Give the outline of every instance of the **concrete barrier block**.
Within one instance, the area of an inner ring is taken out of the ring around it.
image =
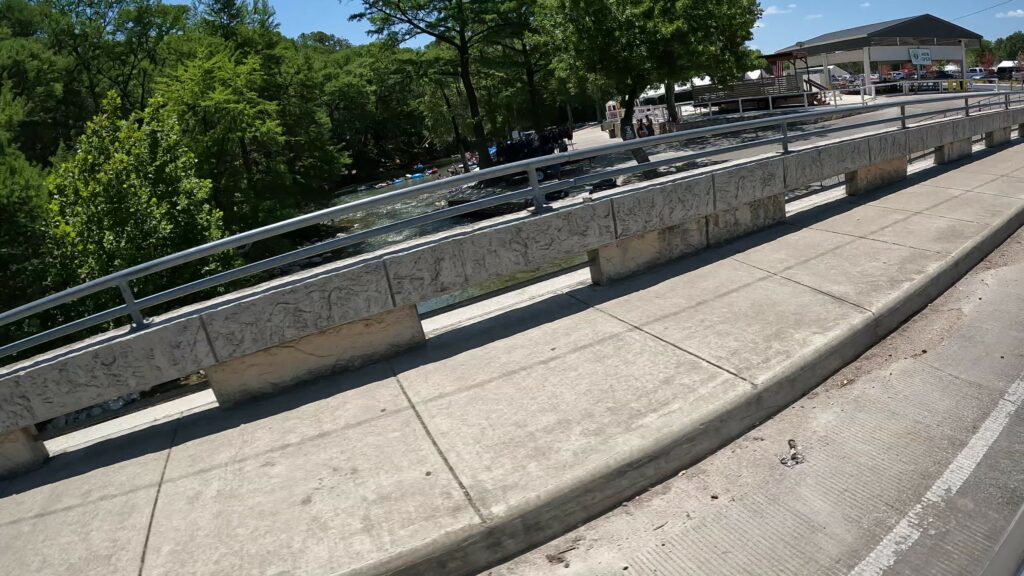
[[[821,161],[826,177],[833,177],[871,164],[870,153],[871,139],[862,138],[821,147]]]
[[[43,444],[35,438],[35,427],[30,426],[0,433],[0,479],[9,478],[36,468],[43,464],[49,456]]]
[[[378,314],[393,307],[383,262],[373,261],[368,263],[321,274],[294,283],[255,292],[245,299],[202,314],[217,359],[222,362],[322,331],[328,328]]]
[[[943,143],[971,138],[974,134],[974,126],[972,123],[972,118],[968,117],[944,122],[942,123],[951,126],[952,130],[951,134],[945,136]]]
[[[965,138],[938,146],[935,150],[935,163],[940,165],[953,162],[971,156],[973,144],[971,138]]]
[[[869,155],[870,161],[856,166],[851,166],[844,172],[852,172],[858,169],[867,167],[871,165],[898,159],[908,156],[908,135],[906,130],[898,130],[891,132],[872,136],[866,139],[869,146]]]
[[[993,115],[989,114],[978,114],[967,119],[970,127],[969,133],[971,136],[976,135],[984,134],[992,130],[995,123],[995,119]],[[961,137],[961,139],[967,137],[966,135]]]
[[[415,304],[461,289],[467,288],[515,274],[537,269],[546,264],[572,256],[585,254],[590,250],[615,241],[615,229],[611,201],[605,200],[576,205],[546,214],[528,217],[416,248],[384,259],[396,306]]]
[[[1014,108],[1009,111],[1011,118],[1011,124],[1024,124],[1024,106]]]
[[[796,151],[783,157],[784,175],[784,185],[786,190],[794,190],[802,188],[812,183],[819,182],[827,177],[821,157],[821,148],[812,148],[806,150]]]
[[[933,149],[947,142],[952,140],[952,127],[944,124],[932,124],[907,129],[908,147],[908,153],[915,153]]]
[[[907,179],[908,161],[907,155],[894,159],[881,162],[846,174],[845,181],[847,195],[852,196],[858,195]]]
[[[414,305],[409,305],[387,311],[368,318],[327,329],[319,333],[212,366],[206,370],[211,388],[220,404],[226,406],[273,393],[308,380],[368,365],[424,342],[425,336]]]
[[[743,165],[715,172],[713,176],[716,213],[781,193],[785,191],[784,161],[782,157]]]
[[[1011,110],[1004,110],[999,112],[998,113],[997,120],[994,128],[1006,128],[1014,126],[1014,112]]]
[[[1010,140],[1011,134],[1011,130],[1008,126],[1007,127],[999,128],[985,134],[985,144],[986,148],[992,148],[1004,145]]]
[[[194,316],[171,322],[159,323],[144,330],[130,331],[123,329],[88,340],[69,350],[58,351],[9,368],[0,377],[0,431],[8,431],[31,425],[132,392],[140,392],[162,383],[191,374],[217,363],[198,317]]]
[[[778,194],[710,215],[708,219],[708,245],[722,244],[731,240],[760,230],[784,221],[786,216],[784,194]]]
[[[695,178],[691,177],[664,183],[612,198],[617,237],[626,238],[691,221],[697,217],[705,216],[713,212],[714,200],[711,174]]]
[[[612,244],[600,247],[589,252],[588,256],[592,280],[595,284],[604,285],[616,280],[702,250],[707,247],[707,234],[706,217],[700,217],[686,222],[618,240]]]

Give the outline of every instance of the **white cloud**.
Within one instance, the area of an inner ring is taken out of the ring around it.
[[[776,5],[772,5],[767,7],[764,11],[764,15],[770,15],[787,14],[793,11],[790,9],[783,9]]]
[[[1024,9],[1019,9],[1015,10],[1012,10],[1004,13],[1000,13],[996,14],[996,18],[1024,18]]]
[[[823,17],[823,14],[811,14],[806,16],[805,15],[805,20],[808,20],[819,19]]]
[[[787,6],[789,9],[793,9],[797,8],[797,5],[795,4],[790,4]]]
[[[864,2],[859,5],[862,8],[867,8],[871,6],[871,3],[869,2]]]

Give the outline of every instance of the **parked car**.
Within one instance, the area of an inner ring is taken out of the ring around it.
[[[905,75],[904,72],[900,71],[891,71],[890,76],[891,80],[896,81],[901,81],[905,79]]]

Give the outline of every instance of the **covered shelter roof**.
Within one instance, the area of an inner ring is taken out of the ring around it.
[[[874,46],[961,46],[961,40],[965,48],[975,48],[980,45],[981,35],[950,22],[929,14],[925,14],[856,27],[821,35],[785,48],[765,57],[768,61],[789,60],[799,57],[845,51],[858,50]]]

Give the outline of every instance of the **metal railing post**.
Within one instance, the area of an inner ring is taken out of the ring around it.
[[[900,106],[901,124],[901,129],[907,129],[906,106],[905,106]]]
[[[1009,110],[1011,106],[1010,103],[1010,95],[1008,92],[1005,96],[1005,110]]]
[[[542,213],[551,210],[547,203],[545,195],[539,188],[539,182],[535,168],[532,167],[527,170],[529,184],[533,193],[532,197],[533,201],[534,213]]]
[[[126,281],[120,281],[118,285],[132,320],[133,328],[141,328],[145,327],[146,323],[145,319],[138,307],[132,291]]]
[[[743,98],[740,98],[738,102],[739,106],[739,111],[742,116],[744,114],[743,103]]]
[[[784,154],[790,153],[789,152],[788,127],[788,123],[784,122],[780,125],[780,129],[782,141],[782,150]]]
[[[969,97],[964,99],[965,105],[965,116],[969,117],[971,115],[970,110],[970,101]]]

